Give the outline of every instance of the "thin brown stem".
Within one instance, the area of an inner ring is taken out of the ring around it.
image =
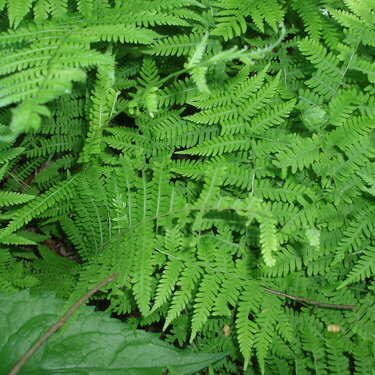
[[[25,182],[19,179],[19,178],[9,171],[7,171],[7,175],[8,174],[15,180],[19,183],[27,187],[27,188],[31,188],[32,187]]]
[[[281,296],[297,301],[303,302],[321,307],[333,308],[338,309],[356,309],[356,306],[352,305],[346,305],[332,304],[319,302],[300,297],[295,296],[291,295],[278,291],[265,287],[263,287],[264,290],[269,293]]]
[[[95,286],[76,302],[47,332],[35,342],[33,346],[28,350],[14,367],[9,373],[8,375],[16,375],[25,364],[32,355],[37,351],[48,338],[66,323],[66,322],[83,303],[100,289],[107,284],[115,279],[119,274],[115,273],[105,279]]]

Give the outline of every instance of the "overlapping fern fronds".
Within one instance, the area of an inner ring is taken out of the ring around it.
[[[0,276],[1,290],[10,294],[26,287],[38,293],[51,290],[72,302],[112,272],[119,274],[111,289],[103,290],[98,298],[108,300],[108,309],[122,316],[130,313],[140,326],[161,322],[167,341],[202,351],[232,350],[230,355],[209,370],[216,374],[283,374],[348,373],[369,374],[374,365],[372,348],[375,306],[373,302],[375,264],[373,235],[375,182],[374,103],[374,1],[349,0],[332,2],[310,1],[169,0],[93,1],[8,1],[0,3],[0,77],[0,171],[1,183]],[[356,309],[328,309],[332,305],[356,305]]]

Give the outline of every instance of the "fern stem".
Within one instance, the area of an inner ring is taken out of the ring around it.
[[[25,364],[32,355],[39,349],[48,338],[66,323],[66,322],[83,303],[100,289],[107,284],[115,279],[118,275],[116,272],[99,283],[90,290],[75,303],[42,337],[40,337],[34,344],[22,357],[9,373],[8,375],[16,375]]]

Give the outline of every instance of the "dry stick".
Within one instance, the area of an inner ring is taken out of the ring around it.
[[[43,336],[38,339],[32,347],[28,350],[14,367],[9,373],[8,375],[16,375],[19,371],[25,364],[28,360],[42,345],[48,338],[66,323],[66,322],[83,303],[100,289],[107,284],[115,279],[119,274],[115,273],[105,279],[95,286],[82,297],[62,316],[60,320],[53,325]]]
[[[263,287],[264,290],[269,293],[285,297],[294,300],[318,306],[319,307],[323,307],[341,309],[356,309],[356,306],[352,305],[343,305],[324,303],[315,301],[300,297],[298,297],[291,295],[278,291],[265,287]]]
[[[15,180],[19,183],[29,188],[30,188],[32,187],[25,182],[21,180],[16,176],[12,173],[8,171],[7,170],[7,174],[8,174]]]

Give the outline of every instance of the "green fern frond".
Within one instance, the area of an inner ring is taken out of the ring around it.
[[[47,0],[49,3],[52,16],[54,18],[58,20],[61,19],[63,19],[67,12],[67,5],[68,1],[66,0],[59,0],[55,1]],[[35,12],[35,7],[34,10]]]
[[[262,374],[266,373],[265,372],[265,361],[274,332],[276,321],[275,315],[271,312],[273,308],[272,305],[265,308],[258,314],[256,318],[255,323],[258,327],[256,334],[254,336],[254,345]]]
[[[371,372],[373,370],[373,366],[374,362],[373,355],[371,348],[363,342],[358,342],[353,351],[354,356],[355,360],[355,371],[360,375],[364,375]]]
[[[229,135],[208,140],[202,143],[195,147],[189,149],[185,151],[179,151],[178,154],[187,154],[205,156],[219,156],[225,153],[229,153],[246,150],[250,149],[252,145],[249,141],[249,139],[244,137],[242,138]]]
[[[244,358],[244,369],[246,369],[249,365],[252,348],[254,344],[254,335],[257,330],[257,326],[255,322],[249,319],[250,313],[256,311],[260,302],[261,298],[261,292],[256,286],[251,283],[246,283],[244,286],[244,290],[241,295],[236,318],[236,323],[237,337],[239,344],[240,351]]]
[[[332,336],[326,341],[327,351],[327,358],[329,365],[329,370],[333,373],[350,374],[349,365],[349,361],[347,357],[343,353],[345,349],[339,337]]]
[[[373,26],[373,21],[372,17],[373,13],[373,5],[370,1],[366,1],[362,3],[354,0],[348,0],[344,2],[347,5],[351,12],[341,9],[334,9],[330,10],[330,12],[334,18],[342,25],[350,30],[350,34],[354,36],[353,40],[361,40],[364,45],[375,46],[375,34],[372,28]]]
[[[77,3],[77,8],[80,14],[82,14],[84,18],[89,18],[92,16],[94,9],[94,1],[92,0],[78,0]]]
[[[86,162],[95,155],[98,155],[102,149],[100,142],[104,130],[108,125],[113,113],[115,109],[116,102],[119,92],[116,92],[112,87],[113,83],[114,73],[112,68],[101,68],[98,72],[98,76],[96,86],[93,91],[92,104],[90,111],[90,122],[86,142],[79,161]]]
[[[13,215],[12,219],[5,229],[2,229],[0,233],[0,241],[5,240],[10,235],[37,216],[60,201],[70,198],[74,195],[74,186],[76,183],[77,177],[73,177],[65,181],[58,186],[52,188],[40,196],[35,198],[32,202],[17,211],[17,214]]]
[[[292,6],[298,13],[301,17],[305,25],[305,29],[311,38],[315,40],[319,40],[321,36],[323,28],[323,23],[322,21],[323,17],[321,9],[319,9],[320,4],[314,0],[303,1],[299,0],[292,0]]]
[[[175,104],[182,104],[187,102],[197,94],[197,89],[191,78],[187,78],[184,80],[178,80],[171,85],[166,87],[163,89],[159,90],[158,95],[158,106],[161,107],[165,106],[167,107],[172,106]]]
[[[35,1],[36,0],[16,1],[12,0],[8,0],[7,3],[7,7],[10,26],[15,29],[17,28],[19,24],[29,12],[32,5]]]
[[[260,226],[259,224],[260,232],[260,238],[261,250],[264,261],[267,266],[271,267],[275,265],[276,261],[272,253],[278,249],[278,243],[276,233],[276,221],[271,217],[267,216],[267,212],[266,210],[266,214],[259,216]]]
[[[192,318],[192,323],[191,327],[192,331],[190,339],[190,342],[192,342],[206,321],[213,307],[217,293],[218,288],[220,284],[221,279],[221,275],[212,274],[206,273],[203,277],[200,283],[200,286],[195,299],[194,310]]]
[[[176,35],[171,37],[165,38],[152,45],[148,47],[147,52],[154,55],[167,56],[173,55],[180,56],[185,56],[191,54],[193,50],[197,48],[199,43],[201,43],[202,39],[202,34],[193,34],[187,35],[181,34],[183,35]],[[207,47],[210,46],[208,42]]]
[[[165,267],[157,288],[153,307],[152,308],[151,313],[155,311],[166,302],[171,295],[179,278],[180,275],[184,268],[184,263],[176,259],[171,259]]]
[[[240,295],[241,288],[239,284],[237,279],[231,275],[223,274],[223,279],[220,288],[220,293],[216,296],[215,303],[213,307],[213,315],[220,316],[231,316],[231,311],[230,306],[235,306]]]
[[[140,310],[144,315],[148,315],[150,310],[151,290],[152,277],[153,268],[150,260],[152,253],[152,248],[153,244],[150,225],[144,225],[141,231],[136,238],[137,248],[137,252],[134,258],[133,273],[133,291],[135,299]]]
[[[312,138],[307,138],[302,140],[296,144],[286,150],[281,152],[277,156],[277,160],[273,162],[277,167],[281,168],[284,176],[288,167],[291,167],[292,174],[299,170],[301,170],[311,165],[314,161],[318,160],[319,156],[320,147],[321,141],[318,136],[314,135],[313,134]]]
[[[29,201],[35,198],[33,195],[29,195],[15,192],[5,191],[0,191],[0,207],[13,205],[17,204],[21,204]]]
[[[365,239],[369,237],[373,231],[375,226],[375,222],[372,213],[368,208],[356,211],[354,212],[353,219],[349,221],[349,222],[338,244],[336,249],[334,258],[333,263],[335,265],[342,261],[345,257],[354,252],[362,251],[366,247],[369,242]]]
[[[0,34],[0,161],[2,228],[0,232],[0,288],[9,294],[28,287],[35,293],[54,290],[70,304],[115,271],[118,277],[92,299],[107,301],[108,310],[129,318],[128,324],[153,327],[164,326],[166,340],[197,351],[230,353],[206,371],[218,375],[248,373],[273,375],[372,372],[372,344],[375,309],[373,298],[374,248],[371,236],[375,226],[372,206],[374,195],[374,64],[373,0],[317,1],[190,0],[134,1],[85,0],[0,0],[2,18]]]
[[[347,285],[351,283],[360,281],[372,276],[375,271],[375,247],[370,247],[364,251],[362,255],[345,280],[338,288],[340,289]]]
[[[163,329],[164,331],[169,325],[181,312],[186,306],[188,304],[197,282],[200,277],[202,271],[199,266],[192,265],[182,271],[181,275],[177,283],[179,290],[176,291],[174,295],[167,315],[165,321]]]
[[[241,3],[231,0],[221,0],[217,5],[219,9],[218,14],[218,25],[212,34],[222,36],[226,40],[245,33],[247,29],[246,17],[250,16],[258,28],[264,33],[264,22],[267,22],[276,32],[277,28],[277,25],[282,21],[283,13],[278,3],[273,0],[268,0],[262,3],[250,3],[252,2]]]
[[[70,259],[57,255],[50,249],[44,246],[39,246],[38,250],[43,259],[39,259],[33,262],[32,267],[34,275],[40,275],[40,284],[34,287],[35,291],[43,292],[50,291],[57,291],[57,295],[62,296],[68,295],[73,289],[75,285],[75,275],[77,274],[79,267],[77,263]]]

